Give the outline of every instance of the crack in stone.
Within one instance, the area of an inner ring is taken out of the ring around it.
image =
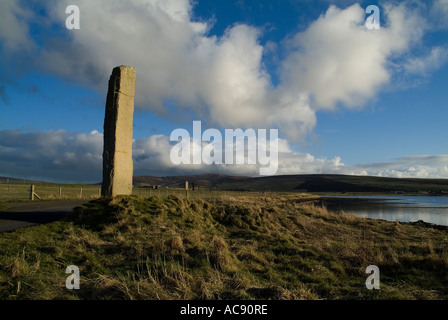
[[[128,97],[135,97],[135,95],[128,95],[119,90],[117,90],[113,93],[118,93],[124,95]]]

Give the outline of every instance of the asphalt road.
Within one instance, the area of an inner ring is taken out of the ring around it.
[[[76,207],[88,202],[88,200],[66,200],[62,201],[42,201],[13,203],[3,203],[10,208],[0,212],[0,233],[11,231],[21,228],[32,226],[34,225],[47,223],[63,219],[64,217]]]

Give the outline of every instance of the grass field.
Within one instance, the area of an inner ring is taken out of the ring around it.
[[[223,197],[210,200],[193,199],[180,196],[150,197],[133,196],[112,200],[94,200],[80,208],[67,220],[0,234],[0,299],[335,299],[448,299],[448,229],[415,224],[396,223],[358,218],[348,214],[336,215],[330,213],[324,208],[314,206],[308,194],[258,194],[254,196]],[[381,290],[368,290],[365,286],[367,265],[378,265],[381,273]],[[67,290],[65,268],[70,265],[76,265],[80,268],[81,290]]]
[[[73,184],[59,185],[48,183],[33,184],[35,196],[34,200],[57,200],[80,199],[93,200],[101,197],[101,187],[94,185],[79,185]],[[193,198],[205,198],[218,197],[224,195],[234,195],[241,194],[241,191],[228,191],[208,189],[203,188],[194,192],[190,188],[187,194],[185,188],[165,188],[155,189],[134,187],[132,194],[140,196],[168,196],[172,195],[179,196],[183,196],[187,195]],[[31,185],[26,183],[16,184],[12,184],[0,183],[0,202],[5,202],[30,201]]]
[[[32,185],[35,187],[34,191],[36,195],[35,199],[49,200],[62,199],[94,199],[100,197],[100,189],[98,186],[88,185],[77,185],[73,184],[67,185],[58,185],[47,183],[37,183]],[[12,184],[6,183],[0,183],[0,201],[26,201],[30,200],[31,184],[25,183],[16,183]]]

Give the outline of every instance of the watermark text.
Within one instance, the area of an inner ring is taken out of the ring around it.
[[[66,273],[69,274],[70,274],[66,279],[66,288],[70,290],[76,289],[76,290],[80,289],[80,272],[78,267],[74,265],[71,265],[66,268]]]
[[[371,275],[366,279],[366,280],[365,284],[367,289],[371,290],[374,289],[380,289],[380,272],[378,266],[374,265],[369,265],[366,269],[366,273]]]
[[[80,10],[78,6],[74,5],[68,5],[66,9],[66,14],[70,14],[69,15],[66,20],[66,27],[69,31],[74,29],[79,30],[80,28]]]
[[[380,23],[380,10],[378,6],[374,5],[369,5],[366,9],[366,14],[372,14],[366,18],[365,24],[366,28],[370,30],[376,29],[377,30],[381,28]]]
[[[170,142],[179,142],[171,148],[170,159],[173,164],[178,165],[198,165],[202,164],[209,165],[215,164],[220,165],[224,164],[229,165],[241,165],[245,164],[252,165],[259,165],[259,175],[273,175],[277,173],[278,167],[278,129],[270,129],[269,134],[269,143],[268,145],[267,133],[267,129],[247,129],[244,131],[241,129],[225,129],[224,139],[222,133],[216,129],[207,129],[202,134],[202,125],[201,121],[194,121],[192,139],[188,130],[182,129],[175,129],[170,136]]]

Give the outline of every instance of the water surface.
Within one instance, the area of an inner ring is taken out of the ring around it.
[[[322,202],[330,211],[352,213],[360,217],[380,219],[391,221],[412,222],[422,220],[429,223],[440,225],[448,226],[448,197],[436,196],[343,196],[322,196]]]

